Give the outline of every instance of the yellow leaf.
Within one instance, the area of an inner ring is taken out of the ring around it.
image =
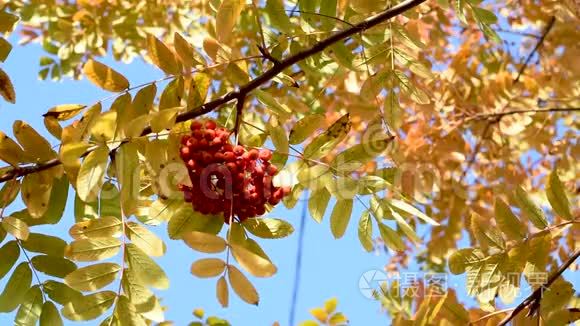
[[[313,308],[309,310],[310,314],[320,321],[321,323],[325,323],[328,318],[328,313],[322,308]]]
[[[49,208],[49,203],[53,182],[52,176],[45,173],[35,173],[26,175],[23,180],[22,183],[21,195],[23,200],[27,207],[28,211],[33,218],[41,218]]]
[[[234,291],[241,299],[250,304],[258,305],[259,301],[259,296],[255,288],[242,272],[234,266],[228,264],[228,275],[229,281]]]
[[[149,57],[155,65],[168,75],[175,75],[179,74],[179,68],[175,56],[171,50],[162,42],[154,36],[150,34],[147,34],[147,48]]]
[[[321,127],[324,122],[325,118],[324,114],[312,114],[304,117],[296,122],[291,131],[289,136],[289,140],[290,144],[300,144],[314,133],[317,129]]]
[[[118,237],[121,235],[122,229],[121,221],[117,218],[113,216],[105,216],[97,219],[93,219],[76,223],[70,228],[69,232],[70,236],[74,239],[83,239],[101,237]]]
[[[8,75],[0,68],[0,95],[7,101],[13,104],[15,104],[15,93],[14,88],[10,79]]]
[[[102,288],[113,282],[117,277],[121,268],[117,263],[100,263],[99,264],[91,265],[80,268],[67,275],[64,280],[67,285],[76,290],[81,291],[94,291]]]
[[[36,158],[41,161],[46,161],[55,158],[56,154],[48,141],[41,136],[29,125],[27,123],[20,120],[16,120],[13,125],[13,131],[16,138],[24,150],[27,154]]]
[[[227,283],[224,276],[223,276],[218,279],[216,286],[216,295],[218,300],[222,307],[224,307],[224,308],[228,306],[229,299],[228,288]]]
[[[548,183],[546,186],[546,194],[549,202],[553,209],[558,215],[564,219],[569,220],[574,219],[570,210],[570,206],[569,201],[566,195],[564,186],[560,180],[556,168],[550,174],[548,179]]]
[[[196,54],[194,49],[192,45],[179,34],[180,33],[174,32],[174,46],[177,54],[183,65],[189,70],[196,65],[202,63],[197,59],[200,59],[198,55]]]
[[[165,255],[166,248],[165,243],[156,235],[148,229],[141,225],[135,222],[126,222],[126,232],[128,236],[131,241],[148,255],[157,257]]]
[[[116,71],[109,67],[103,64],[93,60],[89,59],[85,64],[83,68],[83,72],[89,80],[98,86],[105,90],[113,92],[120,92],[124,90],[129,88],[129,83],[127,79],[122,75]]]
[[[115,310],[115,315],[119,323],[119,326],[147,326],[148,324],[144,320],[138,311],[136,307],[130,300],[127,296],[123,295],[118,298],[116,312]]]
[[[350,115],[347,113],[335,122],[322,134],[313,139],[304,149],[304,156],[307,158],[315,159],[326,155],[343,140],[351,129]]]
[[[82,201],[87,202],[93,202],[97,197],[104,182],[103,180],[108,162],[108,156],[109,152],[107,147],[103,146],[96,149],[87,155],[81,165],[76,182],[77,194]]]
[[[29,229],[27,224],[21,220],[16,218],[12,216],[9,216],[2,219],[2,226],[6,232],[10,233],[16,238],[22,240],[27,240],[29,235]]]
[[[78,104],[61,104],[63,105],[58,105],[48,110],[49,111],[42,116],[45,117],[51,117],[55,118],[59,121],[63,121],[68,120],[81,113],[84,108],[86,108],[86,105]]]
[[[240,245],[231,245],[232,253],[238,263],[246,270],[251,274],[257,277],[267,277],[271,276],[275,274],[277,270],[276,266],[272,264],[269,260],[255,253]]]
[[[205,278],[214,277],[220,275],[223,271],[226,265],[222,259],[216,258],[208,258],[204,259],[201,259],[193,263],[191,267],[191,273],[196,276],[201,278]]]
[[[40,326],[64,326],[59,312],[54,303],[50,301],[46,301],[43,305],[39,323]]]
[[[175,124],[175,120],[178,114],[184,107],[175,107],[173,108],[168,108],[158,112],[152,112],[150,115],[151,126],[151,130],[155,133],[160,132],[166,129],[171,129]]]
[[[11,276],[6,283],[3,291],[0,295],[0,312],[12,312],[18,305],[24,301],[27,291],[30,287],[32,276],[32,272],[27,262],[21,262],[14,270]]]
[[[104,313],[114,304],[117,294],[112,291],[104,291],[95,293],[85,296],[81,299],[71,301],[65,304],[62,310],[62,315],[66,318],[73,321],[86,321],[96,319]]]
[[[45,128],[48,130],[51,135],[60,140],[62,135],[62,131],[63,129],[56,118],[48,116],[43,119]]]
[[[336,203],[333,209],[330,220],[331,231],[336,240],[343,236],[346,229],[351,216],[353,204],[353,199],[339,199]]]
[[[18,166],[19,163],[24,163],[29,161],[26,155],[21,147],[13,140],[4,133],[0,131],[0,159],[13,166]]]
[[[130,216],[136,213],[138,205],[140,188],[140,167],[137,148],[136,144],[132,142],[126,142],[118,150],[116,156],[116,169],[119,185],[120,183],[120,197],[122,210],[125,216]]]
[[[324,310],[329,314],[333,313],[336,309],[337,303],[337,298],[333,298],[326,300],[324,306]]]
[[[184,242],[193,249],[201,252],[208,253],[218,253],[223,251],[226,247],[226,241],[222,238],[218,236],[211,234],[195,231],[193,231],[182,235]]]
[[[115,256],[118,252],[121,246],[121,241],[118,239],[110,237],[97,237],[93,238],[75,240],[66,247],[65,252],[65,256],[70,259],[83,262],[86,262],[102,260]]]
[[[217,12],[216,21],[216,33],[220,42],[224,42],[231,38],[232,31],[237,21],[240,14],[244,7],[245,1],[237,0],[223,0]]]

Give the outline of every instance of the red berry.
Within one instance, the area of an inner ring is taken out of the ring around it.
[[[210,120],[205,123],[205,128],[208,129],[212,129],[212,130],[216,128],[217,126],[216,122],[212,120]]]
[[[251,149],[248,153],[248,155],[251,160],[255,160],[259,157],[259,153],[257,149]]]
[[[291,193],[292,190],[291,187],[285,186],[286,187],[282,187],[282,191],[284,196],[285,196]]]
[[[237,156],[241,156],[245,151],[243,147],[239,145],[238,145],[233,148],[234,155],[235,154]]]
[[[261,150],[259,154],[260,159],[264,161],[269,161],[272,157],[272,152],[270,150],[266,149],[262,150]]]
[[[192,132],[192,137],[199,140],[200,139],[203,137],[203,132],[200,130],[196,130]]]
[[[218,152],[214,154],[214,161],[218,163],[220,163],[224,161],[224,154],[220,152]]]
[[[186,135],[182,137],[180,142],[182,145],[186,145],[188,140],[192,137],[188,135]]]
[[[194,170],[196,168],[196,164],[194,160],[192,159],[191,159],[187,161],[187,166],[190,170]]]
[[[234,153],[232,152],[225,152],[224,155],[224,160],[227,162],[234,162],[236,158],[235,157]]]
[[[190,159],[191,153],[190,148],[185,146],[180,148],[180,155],[183,160],[186,161]]]
[[[193,121],[191,124],[190,128],[192,131],[196,130],[201,129],[202,125],[203,124],[197,121]]]
[[[269,175],[272,176],[276,175],[278,171],[278,168],[274,165],[269,165],[266,170]]]
[[[215,131],[210,129],[206,130],[205,129],[204,136],[207,141],[210,141],[214,139],[215,137]]]
[[[207,140],[205,139],[201,139],[198,144],[199,144],[199,148],[203,149],[207,148],[209,144]]]

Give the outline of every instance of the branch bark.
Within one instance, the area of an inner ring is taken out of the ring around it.
[[[541,300],[543,292],[545,289],[549,288],[552,283],[558,279],[561,275],[580,255],[580,250],[577,250],[548,280],[546,283],[539,287],[529,296],[521,303],[505,318],[499,323],[499,326],[505,326],[522,311],[527,307]]]
[[[349,28],[339,32],[321,41],[310,48],[289,57],[279,62],[259,76],[242,86],[237,90],[231,91],[216,99],[208,102],[190,111],[177,115],[176,122],[183,122],[206,114],[214,110],[231,101],[243,99],[248,94],[273,78],[281,72],[299,62],[311,56],[321,52],[333,44],[376,26],[417,6],[427,0],[407,0],[359,23]],[[15,177],[19,177],[51,168],[61,164],[60,160],[54,159],[44,163],[26,167],[15,168],[6,172],[0,176],[0,182],[4,182]],[[141,135],[146,135],[152,132],[151,128],[147,126]],[[89,152],[85,152],[81,157],[87,156]]]

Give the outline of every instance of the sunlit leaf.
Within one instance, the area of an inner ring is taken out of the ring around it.
[[[296,122],[290,132],[289,139],[290,144],[300,144],[309,137],[311,137],[316,130],[321,127],[325,120],[324,115],[320,114],[313,114],[305,116],[301,119]]]
[[[1,220],[1,224],[4,230],[12,235],[18,239],[23,240],[27,240],[30,232],[27,224],[21,220],[12,216],[8,216]]]
[[[112,283],[117,277],[121,268],[117,263],[100,263],[99,264],[91,265],[80,268],[67,275],[64,280],[67,285],[76,290],[81,291],[96,291]]]
[[[95,238],[80,239],[74,241],[67,246],[65,250],[65,257],[77,261],[86,262],[102,260],[115,256],[118,252],[121,246],[121,240],[111,237],[93,237]]]
[[[370,214],[368,211],[364,211],[361,216],[358,226],[358,237],[360,242],[363,247],[367,252],[371,252],[373,250],[374,246],[372,238],[373,227],[372,226],[372,222],[370,218]]]
[[[58,105],[53,107],[48,110],[49,111],[42,116],[47,117],[53,117],[60,121],[65,121],[70,119],[74,117],[83,111],[86,107],[86,105],[78,104],[64,104]]]
[[[102,291],[85,296],[80,300],[75,300],[65,304],[62,310],[62,315],[66,318],[73,321],[86,321],[93,320],[104,314],[114,303],[117,296],[115,292],[109,291]]]
[[[193,249],[201,252],[210,253],[218,253],[224,251],[226,247],[226,241],[222,238],[218,236],[211,234],[195,231],[187,233],[185,233],[182,236],[183,240],[187,245]]]
[[[573,218],[572,214],[570,210],[570,205],[568,199],[566,195],[564,186],[560,180],[556,169],[550,173],[546,187],[546,194],[551,206],[558,215],[567,220],[572,220]]]
[[[206,259],[201,259],[194,262],[191,267],[191,273],[196,276],[201,278],[205,278],[214,277],[219,275],[223,273],[224,269],[226,266],[225,262],[221,259],[217,258],[204,258]]]
[[[219,9],[218,7],[215,25],[216,25],[216,33],[220,42],[223,42],[231,38],[231,34],[239,16],[243,9],[246,1],[238,0],[225,0],[221,2]]]
[[[255,253],[240,245],[231,245],[232,253],[237,262],[247,271],[251,274],[257,277],[269,277],[275,274],[277,270],[276,266],[272,264],[269,260]]]
[[[97,219],[93,219],[77,223],[72,226],[69,231],[69,235],[74,239],[81,239],[101,237],[119,237],[122,232],[122,225],[121,221],[117,218],[113,216],[104,216]]]
[[[151,34],[147,34],[147,49],[148,55],[152,62],[164,72],[169,75],[175,75],[179,73],[179,70],[175,56],[171,50],[161,41]]]
[[[67,244],[65,241],[57,237],[47,235],[39,233],[30,233],[26,241],[22,241],[22,247],[28,251],[31,252],[43,253],[49,255],[58,256],[62,257],[64,254],[64,250]]]
[[[331,215],[330,222],[331,229],[333,236],[337,239],[341,238],[344,234],[350,220],[351,215],[353,206],[353,199],[342,199],[337,201],[334,207]]]
[[[516,189],[514,198],[517,204],[532,223],[536,227],[542,229],[549,226],[545,216],[540,207],[537,206],[522,187],[518,186]]]
[[[43,282],[43,288],[46,293],[50,299],[62,305],[74,300],[74,301],[82,299],[82,294],[78,291],[71,288],[66,284],[51,280]]]
[[[126,231],[129,238],[133,243],[147,254],[151,256],[159,257],[164,255],[166,250],[165,243],[156,235],[148,229],[141,225],[135,222],[126,222]]]
[[[103,146],[96,149],[87,155],[81,165],[76,182],[76,186],[77,194],[82,201],[87,202],[91,202],[95,200],[104,182],[104,177],[108,163],[108,156],[109,152],[107,148]]]
[[[24,300],[20,306],[17,312],[15,319],[15,325],[35,325],[39,319],[42,311],[43,303],[43,295],[40,288],[37,284],[27,291]]]
[[[499,228],[509,239],[516,240],[521,240],[527,236],[527,229],[523,224],[513,213],[508,205],[500,198],[496,198],[494,209],[495,219]]]
[[[24,150],[25,152],[41,161],[45,161],[56,158],[56,154],[49,142],[28,124],[20,120],[16,120],[13,124],[13,131],[14,135]]]
[[[324,215],[330,199],[330,194],[326,188],[322,188],[311,194],[308,203],[308,207],[311,217],[319,223],[322,221]]]
[[[0,249],[0,257],[3,257],[0,261],[0,279],[2,279],[12,268],[18,259],[20,255],[20,248],[16,241],[9,241],[3,245]]]
[[[146,326],[147,324],[138,312],[136,308],[127,296],[122,295],[118,299],[115,314],[120,326]]]
[[[406,249],[405,243],[403,241],[400,235],[395,231],[391,228],[384,224],[379,223],[379,230],[382,238],[385,243],[391,250],[398,251],[402,251]]]
[[[22,182],[21,191],[21,196],[30,214],[34,218],[40,218],[46,213],[49,207],[53,180],[51,176],[45,173],[37,173],[31,174],[25,176]]]
[[[291,224],[283,220],[274,218],[256,218],[254,219],[247,219],[242,222],[243,226],[252,234],[261,238],[274,239],[287,237],[293,233],[294,229]]]
[[[222,307],[227,307],[229,302],[229,297],[228,286],[224,276],[223,276],[218,279],[216,286],[216,295],[218,300]]]
[[[5,100],[13,104],[15,104],[16,100],[16,95],[14,89],[14,87],[8,75],[5,71],[0,68],[0,94],[4,99]]]
[[[258,305],[259,301],[259,296],[255,288],[243,273],[238,269],[234,266],[230,265],[228,267],[228,277],[230,284],[234,291],[241,299],[250,304]]]
[[[83,67],[83,72],[88,79],[96,85],[100,87],[105,90],[113,92],[120,92],[130,87],[127,79],[122,75],[116,71],[109,67],[103,64],[92,59],[89,59]]]

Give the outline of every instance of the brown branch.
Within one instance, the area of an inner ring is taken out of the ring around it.
[[[540,48],[542,46],[545,39],[548,33],[549,33],[553,26],[555,22],[555,16],[552,16],[549,21],[542,35],[539,39],[534,48],[529,54],[521,68],[519,69],[517,77],[514,79],[514,83],[517,83],[529,64],[532,59],[534,55]]]
[[[359,23],[349,28],[339,32],[321,41],[310,48],[289,57],[281,61],[262,74],[241,87],[237,90],[229,92],[218,98],[177,116],[176,123],[186,121],[201,116],[210,112],[233,100],[239,100],[245,98],[247,94],[256,89],[263,84],[269,81],[284,70],[309,57],[323,51],[328,47],[335,43],[376,26],[385,21],[401,14],[417,6],[427,0],[407,0]],[[0,176],[0,182],[6,181],[15,177],[19,177],[51,168],[61,164],[60,160],[54,159],[44,163],[32,166],[15,168],[7,172]],[[146,135],[152,132],[151,127],[147,127],[141,135]],[[87,156],[89,152],[85,152],[81,157]]]
[[[515,110],[509,111],[490,113],[482,113],[476,114],[466,119],[466,123],[473,120],[483,120],[492,119],[494,120],[503,118],[505,116],[528,113],[550,113],[565,112],[569,112],[580,111],[580,107],[572,107],[570,108],[559,108],[537,109]]]
[[[523,310],[527,307],[538,302],[542,297],[543,291],[549,288],[551,284],[557,280],[561,275],[580,255],[580,250],[577,250],[548,280],[546,283],[539,287],[529,296],[521,303],[505,318],[499,323],[499,326],[505,326]]]

